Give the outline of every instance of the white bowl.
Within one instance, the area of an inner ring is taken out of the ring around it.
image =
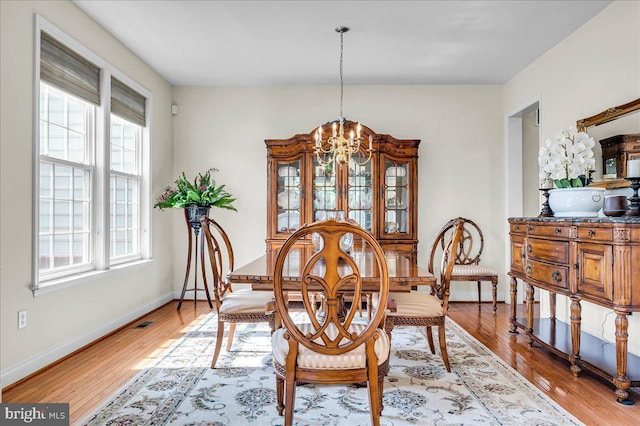
[[[556,217],[598,217],[598,211],[603,207],[605,188],[589,187],[578,187],[576,188],[564,188],[549,190],[549,204]]]

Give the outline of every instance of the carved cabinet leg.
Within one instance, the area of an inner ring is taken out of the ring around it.
[[[509,333],[514,334],[518,334],[516,323],[516,303],[517,297],[516,299],[517,293],[517,279],[511,276],[510,283],[510,300],[511,304],[510,309],[511,309],[510,322],[510,328]]]
[[[580,344],[581,322],[581,311],[580,298],[576,296],[571,296],[571,305],[570,310],[571,314],[570,318],[571,322],[571,330],[572,352],[570,356],[571,367],[570,368],[575,377],[577,377],[581,371],[580,362]]]
[[[528,343],[530,347],[533,346],[533,340],[532,336],[533,332],[533,313],[534,291],[534,287],[530,284],[526,282],[526,296],[527,318],[527,326],[526,333],[528,337]]]
[[[628,404],[628,394],[627,390],[631,384],[626,374],[627,370],[628,322],[628,312],[620,311],[616,311],[616,318],[615,323],[616,333],[616,376],[613,380],[613,383],[617,388],[615,392],[617,398],[617,402],[624,404]]]

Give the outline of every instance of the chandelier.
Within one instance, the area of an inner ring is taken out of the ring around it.
[[[349,31],[349,27],[340,27],[334,28],[340,35],[340,115],[337,120],[333,122],[332,126],[331,135],[325,140],[322,139],[322,126],[319,126],[315,134],[315,141],[314,152],[316,155],[318,163],[324,166],[333,163],[334,167],[348,164],[352,162],[361,166],[370,161],[373,152],[372,145],[372,136],[369,134],[368,146],[365,150],[366,154],[364,161],[357,161],[353,156],[359,153],[361,145],[364,140],[361,136],[361,125],[357,123],[355,136],[353,130],[350,131],[349,137],[345,137],[344,131],[343,100],[343,37],[345,32]]]

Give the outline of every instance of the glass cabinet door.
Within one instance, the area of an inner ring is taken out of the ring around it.
[[[398,162],[388,158],[383,158],[383,177],[384,181],[383,190],[383,197],[384,213],[382,234],[398,236],[398,234],[409,234],[410,220],[409,208],[413,206],[411,206],[409,182],[410,164],[407,162]]]
[[[302,204],[301,196],[302,192],[301,179],[301,159],[288,162],[277,162],[277,224],[276,233],[292,233],[300,227],[302,214],[301,208]]]
[[[368,231],[373,233],[373,199],[372,166],[373,162],[370,161],[363,165],[359,165],[352,162],[348,167],[346,208],[348,218],[355,220],[360,226]],[[366,160],[366,156],[359,154],[352,157],[358,162],[362,162]]]
[[[335,212],[338,208],[338,199],[337,195],[338,181],[336,171],[331,164],[324,166],[320,165],[315,158],[313,164],[313,221],[324,220],[330,217],[335,217]]]

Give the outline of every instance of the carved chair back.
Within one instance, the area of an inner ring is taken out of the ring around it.
[[[274,292],[276,304],[283,324],[291,338],[315,352],[330,355],[340,355],[352,350],[369,340],[383,323],[389,288],[386,259],[380,245],[370,233],[358,226],[345,221],[331,219],[303,226],[289,237],[278,253],[274,270]],[[363,296],[362,283],[358,262],[342,248],[340,242],[343,237],[350,232],[355,240],[362,240],[358,247],[367,246],[373,251],[375,260],[374,267],[377,271],[380,303],[365,327],[359,334],[349,331]],[[321,238],[323,242],[318,251],[312,254],[306,263],[300,270],[300,289],[307,318],[303,321],[294,321],[286,306],[286,296],[283,287],[284,280],[283,269],[289,253],[297,242],[315,233],[314,238]],[[312,295],[319,292],[325,297],[325,306],[324,317],[320,319],[315,316]],[[312,323],[314,332],[304,332],[298,327],[300,323]],[[352,300],[351,308],[343,309],[343,300]]]
[[[463,218],[456,218],[448,222],[442,229],[438,235],[432,246],[429,263],[429,271],[439,278],[432,293],[435,293],[443,302],[443,307],[446,314],[450,292],[450,286],[453,269],[460,258],[460,253],[465,242],[465,225],[467,220]],[[439,257],[438,267],[436,269],[436,262]]]
[[[234,270],[234,256],[232,246],[229,237],[222,227],[214,220],[204,216],[200,219],[207,246],[211,270],[213,278],[213,292],[215,296],[216,308],[219,309],[222,298],[226,292],[231,291],[231,285],[226,278],[227,274]],[[206,267],[203,263],[202,268]]]
[[[436,237],[432,246],[429,264],[429,271],[434,274],[434,262],[436,255],[439,251],[444,249],[446,243],[450,240],[454,225],[458,221],[463,221],[462,235],[457,246],[455,265],[464,265],[479,264],[484,247],[484,238],[481,230],[477,224],[469,219],[458,217],[447,222]]]

